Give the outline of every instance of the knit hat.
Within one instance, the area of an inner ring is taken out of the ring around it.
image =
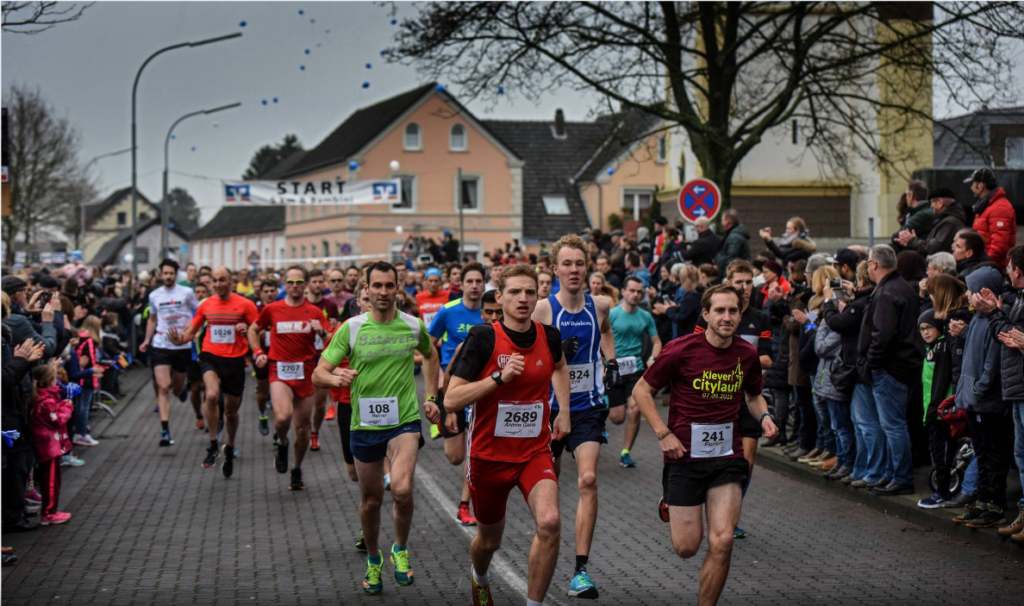
[[[941,323],[935,317],[934,309],[928,309],[919,316],[918,322],[918,326],[925,324],[932,326],[941,330]]]
[[[782,266],[779,262],[775,261],[765,261],[762,269],[765,270],[770,271],[777,275],[781,277],[783,274],[783,270]]]

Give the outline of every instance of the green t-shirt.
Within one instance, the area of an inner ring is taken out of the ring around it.
[[[391,322],[384,324],[373,321],[369,313],[351,318],[338,329],[322,354],[324,359],[336,366],[349,357],[349,368],[359,371],[351,386],[352,412],[350,430],[386,430],[408,423],[421,421],[414,372],[414,351],[418,351],[425,356],[432,355],[432,342],[421,319],[398,311],[396,316]]]
[[[658,335],[652,315],[641,307],[632,313],[628,313],[620,305],[613,308],[610,312],[610,321],[614,337],[616,358],[636,357],[637,370],[643,370],[645,361],[640,359],[643,351],[642,335],[645,331],[651,338]]]

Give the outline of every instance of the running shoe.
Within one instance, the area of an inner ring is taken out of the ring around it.
[[[986,508],[982,513],[966,523],[967,527],[972,529],[992,527],[1006,523],[1006,517],[1003,509],[992,503],[987,503]]]
[[[55,513],[47,515],[41,517],[40,521],[40,525],[44,526],[64,524],[73,516],[69,513],[61,512],[55,512]]]
[[[948,498],[936,492],[930,497],[919,501],[917,505],[923,509],[934,509],[943,508],[948,500]]]
[[[386,474],[384,478],[384,487],[386,491],[390,491],[391,482],[390,475],[391,474]]]
[[[259,431],[261,435],[265,436],[269,435],[270,431],[269,424],[269,419],[268,415],[259,415]],[[276,435],[275,438],[276,441]]]
[[[335,404],[331,403],[328,407],[325,416],[325,420],[330,421],[335,420],[337,411]]]
[[[291,481],[289,486],[289,490],[294,491],[300,491],[305,490],[305,486],[302,479],[302,473],[300,468],[294,468],[291,472]]]
[[[974,505],[959,515],[953,517],[951,521],[958,524],[967,524],[982,516],[986,510],[983,503],[979,503],[974,504]]]
[[[174,442],[170,435],[169,430],[162,430],[159,445],[161,447],[168,447],[174,444]]]
[[[381,563],[377,565],[372,565],[367,557],[367,571],[363,583],[363,587],[364,593],[371,595],[377,595],[382,593],[382,573],[383,561],[382,552],[378,550],[378,555]]]
[[[187,384],[186,386],[177,396],[180,402],[185,402],[188,398],[190,393]]]
[[[659,517],[663,522],[668,523],[670,520],[670,512],[669,507],[664,501],[663,497],[659,499],[658,506],[658,513]]]
[[[205,468],[209,468],[214,466],[219,455],[219,449],[215,447],[207,449],[207,454],[201,465]]]
[[[310,445],[310,451],[320,451],[320,445],[318,436],[318,432],[311,432]]]
[[[69,453],[62,456],[61,462],[61,466],[78,467],[85,465],[85,460],[79,458],[72,454]]]
[[[202,431],[206,430],[205,420],[201,418],[197,418],[195,424],[196,429]]]
[[[586,570],[580,570],[572,579],[568,593],[568,597],[572,597],[586,599],[597,599],[599,596],[597,587],[590,578]]]
[[[468,505],[460,504],[457,513],[457,519],[462,526],[477,526],[478,521],[472,516]]]
[[[737,526],[734,530],[734,539],[741,539],[746,538],[746,534],[744,530],[738,527]]]
[[[409,553],[408,549],[398,551],[393,544],[391,551],[390,558],[391,562],[395,568],[394,573],[395,582],[400,586],[410,586],[414,584],[414,574],[409,563]]]
[[[99,445],[98,441],[92,438],[92,436],[88,434],[83,435],[79,435],[75,434],[72,441],[75,445],[91,447]]]
[[[441,432],[439,424],[435,423],[430,425],[430,436],[431,440],[435,440],[441,436]]]
[[[624,468],[636,468],[636,463],[631,457],[630,452],[625,452],[621,455],[620,460],[621,466]]]
[[[365,538],[361,529],[360,528],[359,536],[355,544],[355,550],[363,552],[367,552],[367,548]]]
[[[288,441],[282,442],[278,439],[274,463],[276,471],[282,474],[288,472],[288,451],[289,445]]]
[[[278,446],[279,442],[279,438],[276,433],[273,436],[272,444],[275,448]]]
[[[473,601],[473,606],[495,606],[491,596],[489,585],[483,586],[479,586],[471,574]]]
[[[225,445],[224,450],[224,457],[221,468],[223,476],[226,478],[230,478],[233,472],[233,462],[236,455],[235,450],[233,446]]]

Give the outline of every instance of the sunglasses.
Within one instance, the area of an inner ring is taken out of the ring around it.
[[[328,281],[333,282],[341,282],[344,280],[342,279],[331,279]]]
[[[293,284],[303,284],[307,281],[304,279],[288,279],[287,278],[286,283]]]

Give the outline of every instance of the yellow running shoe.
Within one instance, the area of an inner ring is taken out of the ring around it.
[[[377,565],[373,565],[367,557],[367,571],[363,583],[364,593],[371,595],[377,595],[382,593],[382,580],[381,580],[383,561],[382,552],[378,549],[378,555],[381,563]]]
[[[414,584],[414,574],[409,563],[409,552],[407,548],[400,551],[397,550],[394,544],[391,551],[391,561],[395,569],[394,575],[396,584],[403,586],[409,586]]]

